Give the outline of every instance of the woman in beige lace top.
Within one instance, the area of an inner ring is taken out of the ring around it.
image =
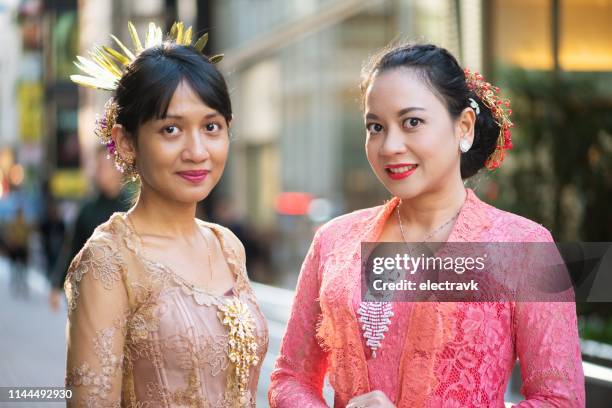
[[[201,54],[205,38],[191,45],[191,29],[184,31],[180,24],[171,30],[170,39],[163,42],[160,30],[152,25],[144,47],[135,39],[133,53],[120,46],[121,51],[94,50],[94,62],[80,58],[79,62],[90,77],[76,76],[72,79],[81,84],[116,91],[106,107],[105,117],[98,122],[97,132],[126,176],[140,179],[140,191],[135,206],[126,213],[116,213],[104,224],[99,227],[71,263],[65,285],[69,303],[66,386],[74,391],[68,406],[103,407],[254,407],[260,367],[268,346],[268,331],[246,275],[244,249],[240,242],[227,228],[195,219],[196,203],[208,196],[221,177],[228,153],[231,105],[225,81],[213,64],[219,57],[208,58]],[[116,70],[107,63],[113,57]]]

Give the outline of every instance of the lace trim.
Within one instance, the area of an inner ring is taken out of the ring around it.
[[[127,248],[137,256],[143,264],[147,265],[149,269],[160,271],[164,273],[172,279],[174,283],[181,286],[186,294],[193,296],[194,300],[200,305],[215,305],[222,304],[226,294],[219,294],[213,293],[206,289],[192,283],[177,273],[170,267],[147,256],[146,251],[143,247],[141,238],[136,232],[130,222],[126,213],[116,213],[114,218],[119,219],[124,238],[124,242]],[[216,224],[209,223],[196,219],[199,228],[206,228],[210,229],[219,241],[223,253],[226,261],[235,279],[235,283],[231,290],[236,295],[242,292],[246,292],[253,303],[256,303],[256,299],[248,282],[248,277],[244,263],[240,261],[240,257],[226,241],[224,237],[224,233]]]
[[[112,350],[114,337],[117,330],[123,330],[125,325],[121,324],[114,327],[102,329],[96,332],[96,336],[93,341],[93,348],[97,357],[100,368],[96,369],[92,368],[88,362],[84,362],[79,366],[73,368],[67,372],[65,381],[67,387],[87,387],[87,394],[81,397],[81,402],[83,406],[90,407],[120,407],[120,401],[108,401],[107,399],[111,391],[112,385],[112,380],[122,367],[123,355],[115,355]]]
[[[122,276],[121,255],[119,251],[106,242],[101,242],[94,247],[86,245],[81,253],[72,262],[68,272],[65,285],[65,289],[69,300],[69,310],[75,310],[77,306],[77,302],[80,295],[79,288],[79,283],[87,273],[91,273],[94,279],[99,280],[106,290],[112,290],[116,282],[122,281]]]

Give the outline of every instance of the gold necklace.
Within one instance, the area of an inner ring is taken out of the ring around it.
[[[462,205],[455,215],[443,224],[435,229],[427,235],[424,239],[420,241],[422,243],[427,242],[432,236],[458,217],[463,207],[463,203]],[[396,208],[396,212],[398,220],[400,232],[403,240],[406,243],[410,242],[406,238],[400,214],[399,209],[402,203],[401,199],[400,202]],[[467,195],[466,198],[467,200]]]
[[[213,270],[211,245],[210,245],[206,236],[203,236],[206,234],[202,234],[203,237],[207,247],[208,257],[210,277],[210,281],[212,284],[213,276]]]
[[[187,280],[165,264],[158,261],[152,261],[156,264],[159,265],[170,272],[173,276],[180,280],[184,285],[188,287],[195,292],[201,293],[212,294],[208,291]],[[132,219],[130,215],[126,213],[125,218],[129,227],[134,234],[138,239],[144,252],[144,241],[142,237],[138,232]],[[201,233],[207,247],[209,268],[210,276],[210,280],[212,283],[213,275],[213,271],[211,250],[211,246],[206,238],[204,233]],[[196,225],[197,229],[200,227]]]
[[[424,240],[418,241],[422,243],[423,243],[428,241],[432,236],[443,228],[455,219],[457,218],[461,210],[458,211],[453,217],[437,228],[427,235]],[[406,238],[401,218],[399,211],[399,207],[401,204],[401,200],[399,205],[396,207],[396,211],[399,224],[399,227],[402,238],[405,243],[409,242]]]

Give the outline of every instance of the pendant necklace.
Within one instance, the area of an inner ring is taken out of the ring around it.
[[[394,315],[392,302],[365,301],[361,301],[358,311],[360,316],[359,321],[362,325],[363,335],[366,341],[366,346],[370,347],[372,359],[377,357],[376,351],[382,346],[382,341],[385,337],[385,333],[389,331],[389,326],[391,323],[391,319]],[[435,234],[457,218],[463,205],[456,214],[450,219],[427,235],[420,243],[424,243],[431,239]],[[409,243],[406,238],[399,210],[402,202],[400,202],[396,208],[396,212],[401,236],[405,243]]]

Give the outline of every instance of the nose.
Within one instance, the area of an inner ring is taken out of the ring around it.
[[[190,132],[187,138],[185,148],[183,149],[182,156],[183,160],[195,162],[201,162],[206,160],[210,156],[207,145],[206,136],[198,130],[193,130],[195,131]]]
[[[400,130],[391,127],[385,135],[384,141],[380,147],[379,153],[384,156],[391,156],[405,153],[408,149],[406,143],[405,137]]]

